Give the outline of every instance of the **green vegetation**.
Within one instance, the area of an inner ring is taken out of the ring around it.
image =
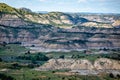
[[[0,80],[15,80],[13,77],[5,75],[6,74],[1,74],[0,72]]]
[[[48,56],[50,58],[60,58],[61,56],[65,58],[80,59],[87,59],[91,61],[92,62],[93,62],[97,59],[102,58],[107,58],[116,60],[120,60],[120,57],[119,50],[116,50],[112,49],[114,50],[110,49],[111,50],[104,49],[102,50],[103,52],[101,53],[99,53],[101,50],[97,49],[93,49],[89,50],[78,51],[64,52],[53,52],[43,53],[47,55],[45,56]],[[106,52],[107,50],[107,54]]]
[[[91,75],[85,76],[79,75],[78,76],[76,72],[75,75],[55,74],[58,72],[64,73],[69,71],[70,70],[65,70],[45,71],[35,71],[34,68],[38,67],[43,64],[50,59],[55,58],[59,58],[66,59],[64,58],[73,59],[86,59],[92,62],[99,58],[107,58],[116,60],[120,60],[120,50],[114,50],[105,49],[99,50],[95,49],[79,51],[63,52],[50,52],[44,53],[46,52],[40,53],[31,53],[31,51],[22,46],[19,45],[22,43],[18,42],[14,42],[14,44],[10,43],[8,44],[5,42],[1,43],[0,44],[0,80],[118,80],[120,79],[120,75],[119,74],[115,75],[111,73],[110,74],[98,75]],[[59,12],[51,12],[47,14],[39,14],[29,11],[31,10],[16,9],[12,7],[11,7],[4,3],[0,3],[0,16],[2,19],[2,14],[9,14],[9,16],[8,17],[12,15],[18,16],[18,20],[21,19],[26,23],[26,25],[18,27],[6,26],[0,26],[0,31],[5,34],[6,39],[10,39],[8,37],[13,34],[13,39],[17,38],[18,37],[18,33],[25,30],[28,34],[29,31],[31,36],[32,35],[37,39],[39,36],[41,39],[41,35],[44,36],[49,33],[51,34],[52,38],[60,36],[61,37],[67,38],[68,37],[73,38],[78,37],[82,39],[89,38],[93,36],[95,38],[99,37],[102,38],[106,38],[106,36],[110,36],[109,34],[103,33],[95,33],[98,35],[95,35],[88,31],[96,31],[94,32],[104,31],[104,30],[109,32],[110,31],[111,33],[111,29],[114,31],[119,30],[112,28],[110,29],[90,27],[78,26],[74,26],[74,28],[75,28],[79,28],[81,32],[75,32],[75,30],[73,28],[73,32],[69,31],[68,32],[63,30],[62,29],[57,31],[57,28],[56,30],[52,32],[52,30],[54,30],[51,25],[63,28],[68,28],[72,27],[74,23],[77,24],[80,22],[87,22],[87,19],[81,18],[77,16],[74,19],[71,15],[67,14],[69,15]],[[55,40],[49,40],[49,39],[45,41],[52,44],[71,44],[75,43],[86,44],[84,43],[88,41],[86,40],[74,40],[62,42],[58,41],[61,39]],[[38,23],[40,22],[44,22],[45,19],[46,23],[49,23],[50,25],[43,25]],[[118,33],[114,33],[110,35],[112,35],[115,37],[114,35],[119,35]],[[101,43],[106,43],[109,41],[104,41]],[[103,62],[99,63],[102,65],[105,63]],[[98,25],[101,26],[104,24],[105,23],[101,23],[102,25]],[[32,45],[32,47],[35,47],[35,45]],[[96,22],[97,24],[101,24],[97,22]],[[88,32],[83,32],[86,30]],[[99,52],[102,51],[102,53]],[[28,26],[27,24],[28,21]]]
[[[50,59],[45,55],[41,53],[34,53],[34,54],[29,51],[30,50],[25,48],[25,47],[19,45],[21,44],[7,44],[5,45],[1,45],[0,48],[0,63],[1,61],[14,62],[24,63],[28,64],[28,67],[33,67],[37,65],[42,65],[43,64],[48,60]]]
[[[62,55],[58,57],[64,59],[65,57],[66,56]]]
[[[120,60],[120,54],[118,53],[114,54],[84,54],[76,55],[72,55],[72,57],[70,58],[77,59],[85,59],[89,60],[93,62],[97,59],[100,58],[107,58],[116,60]]]
[[[106,58],[110,58],[119,60],[119,50],[115,50],[101,49],[110,53],[108,54],[92,54],[100,51],[100,50],[93,49],[89,50],[78,51],[64,52],[58,52],[36,53],[32,54],[29,50],[24,47],[23,47],[18,44],[8,44],[4,42],[1,46],[0,44],[0,55],[1,59],[0,64],[0,80],[119,80],[120,76],[119,74],[115,75],[111,74],[113,73],[108,74],[96,75],[85,75],[87,76],[81,75],[77,75],[77,73],[74,75],[66,75],[64,74],[70,70],[63,70],[45,71],[36,71],[32,69],[39,66],[43,64],[35,62],[40,61],[43,63],[49,59],[50,58],[65,58],[82,59],[87,59],[91,61],[93,61],[101,57]],[[16,58],[18,59],[11,62],[6,62],[3,60],[2,59],[3,56],[11,56]],[[30,64],[29,62],[23,63],[18,60],[23,60],[23,62],[27,61],[26,60],[30,61]],[[63,73],[61,74],[55,74],[57,73]],[[3,75],[4,77],[6,79],[3,79]]]
[[[36,61],[45,61],[49,60],[49,58],[43,54],[39,53],[30,54],[30,52],[27,53],[27,54],[16,57],[16,59],[25,60],[29,60],[33,62],[31,63],[36,63]]]
[[[120,58],[119,49],[118,51],[112,50],[103,49],[103,51],[102,53],[98,54],[95,53],[99,53],[101,50],[94,49],[88,50],[79,51],[63,52],[50,52],[44,53],[46,52],[41,53],[37,53],[31,54],[30,53],[29,49],[24,48],[26,47],[20,46],[18,45],[20,44],[8,44],[4,43],[4,44],[0,46],[0,56],[9,56],[16,57],[17,60],[25,60],[40,61],[46,61],[51,58],[65,58],[80,59],[87,59],[93,62],[97,59],[100,58],[108,58],[118,60],[120,60]],[[104,52],[106,52],[107,50],[107,54],[105,53]]]
[[[4,55],[5,56],[6,55],[7,56],[11,55],[16,56],[22,54],[23,54],[27,51],[30,50],[25,48],[25,47],[19,45],[21,44],[7,44],[6,46],[0,45],[0,56]]]
[[[75,55],[82,54],[84,52],[82,51],[77,52],[79,51],[72,51],[70,52],[50,52],[44,53],[45,55],[51,58],[58,58],[63,55],[64,55],[64,58],[71,58],[71,56],[75,54]]]
[[[13,78],[13,80],[15,79],[16,80],[119,80],[119,75],[115,77],[114,75],[108,74],[96,76],[91,75],[87,76],[86,74],[86,76],[82,75],[76,75],[78,74],[74,75],[72,75],[68,76],[70,75],[55,74],[56,73],[61,71],[38,71],[32,70],[28,68],[22,68],[18,70],[12,69],[11,69],[4,71],[0,71],[0,76],[1,74],[4,75],[2,74],[9,76]],[[63,72],[62,70],[61,74]],[[8,80],[7,78],[6,80]]]
[[[15,13],[15,9],[11,7],[4,3],[0,3],[0,12],[13,13]]]
[[[71,28],[72,26],[72,24],[66,24],[62,22],[61,21],[60,15],[61,17],[62,15],[65,16],[70,17],[68,15],[61,12],[51,12],[47,14],[41,14],[35,13],[30,10],[25,8],[17,9],[10,6],[4,3],[0,3],[0,13],[3,14],[7,14],[16,15],[21,19],[25,20],[29,22],[35,23],[39,23],[38,20],[38,18],[40,18],[44,20],[49,20],[47,21],[51,23],[48,24],[53,25],[57,27],[66,28]],[[62,23],[58,24],[53,20],[58,20]],[[26,15],[30,15],[32,16],[31,20],[30,18],[25,16]],[[66,20],[68,20],[67,17]]]

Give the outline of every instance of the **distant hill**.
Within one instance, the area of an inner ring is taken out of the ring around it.
[[[38,11],[35,13],[39,13],[46,14],[50,12],[46,11]]]
[[[46,14],[32,12],[30,9],[24,8],[17,9],[7,5],[8,4],[2,3],[0,3],[0,42],[14,43],[18,42],[22,43],[23,46],[27,46],[29,47],[34,45],[35,47],[39,47],[43,49],[56,49],[78,49],[97,48],[119,48],[120,46],[120,39],[119,41],[120,33],[120,24],[119,26],[120,15],[118,14],[95,14],[87,13],[89,14],[80,13],[82,14],[77,13],[67,14],[68,13],[56,12],[50,12]]]
[[[26,21],[35,22],[33,23],[49,24],[57,27],[64,28],[70,28],[76,25],[78,26],[78,25],[82,26],[91,27],[100,27],[111,28],[115,26],[113,25],[112,25],[116,20],[120,20],[120,16],[119,14],[113,15],[115,14],[95,14],[87,13],[89,14],[85,13],[87,14],[81,13],[76,13],[70,14],[59,12],[46,12],[46,14],[44,14],[41,12],[43,14],[32,12],[30,9],[24,8],[17,9],[7,5],[8,4],[2,3],[0,3],[0,12],[6,14],[4,13],[8,13],[9,15],[13,14]]]

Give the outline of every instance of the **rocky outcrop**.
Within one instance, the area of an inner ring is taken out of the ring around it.
[[[61,30],[61,29],[59,30],[58,28],[57,32],[53,33],[50,33],[46,35],[43,37],[44,36],[39,37],[39,40],[35,41],[37,40],[32,41],[31,44],[27,43],[27,42],[22,44],[25,46],[27,46],[36,45],[34,46],[42,48],[47,49],[65,49],[69,50],[74,49],[80,49],[95,48],[119,48],[120,46],[120,42],[119,38],[120,32],[119,34],[119,29],[93,29],[93,31],[90,27],[90,29],[72,29],[74,28],[67,30]],[[78,30],[77,32],[75,31]]]
[[[106,69],[110,70],[111,69],[116,69],[117,70],[118,69],[119,71],[120,67],[120,61],[117,61],[104,58],[103,58],[96,60],[94,64],[94,67],[97,69]]]
[[[80,25],[88,27],[94,27],[94,26],[99,28],[103,27],[104,28],[113,28],[113,26],[112,25],[107,23],[103,23],[91,22],[87,22]]]
[[[51,28],[53,27],[49,25],[33,24],[29,24],[31,25],[21,26],[16,28],[16,27],[2,26],[0,26],[0,42],[14,43],[18,42],[22,43],[23,42],[28,42],[28,43],[35,40],[36,39],[37,39],[41,36],[43,36],[47,34],[49,34],[49,32],[55,31],[55,28]]]
[[[120,20],[117,20],[113,22],[115,23],[111,24],[116,27],[120,27]]]
[[[120,70],[120,62],[119,61],[103,58],[99,58],[101,59],[98,59],[93,63],[87,60],[82,59],[78,60],[72,59],[51,59],[46,63],[38,68],[35,69],[38,70],[50,70],[63,69],[78,70],[111,70],[109,69],[113,70],[111,69],[115,70],[113,69]]]
[[[120,46],[120,38],[119,40],[120,32],[119,34],[120,29],[94,29],[96,28],[92,29],[93,28],[86,29],[88,28],[83,29],[79,29],[79,27],[74,29],[75,28],[64,30],[66,29],[61,29],[53,27],[49,25],[32,24],[33,25],[28,25],[20,27],[14,27],[0,26],[0,41],[3,42],[5,42],[4,41],[8,43],[21,42],[23,46],[29,47],[33,48],[30,46],[34,45],[34,48],[37,47],[39,51],[41,49],[39,48],[46,49],[65,49],[67,50],[78,49],[97,48],[119,48]]]
[[[82,14],[81,13],[81,17],[88,19],[90,21],[98,22],[103,23],[112,23],[116,20],[119,20],[120,19],[120,15],[118,14],[98,14],[100,13],[96,14],[89,14],[88,12],[88,15]]]
[[[1,14],[0,17],[0,25],[8,26],[17,27],[26,25],[27,23],[16,15],[14,14]]]
[[[5,24],[11,26],[18,26],[25,25],[25,22],[24,21],[32,22],[37,23],[44,24],[48,24],[53,25],[53,26],[67,29],[71,28],[75,25],[81,26],[92,27],[100,27],[109,28],[116,27],[115,23],[116,21],[120,20],[120,15],[118,14],[89,14],[91,13],[85,14],[80,13],[74,14],[70,14],[59,12],[52,12],[45,14],[36,13],[31,11],[30,9],[24,8],[17,9],[7,5],[8,4],[0,3],[0,13],[1,13],[4,13],[1,16],[1,14],[0,15],[1,17],[0,22],[1,24]],[[117,22],[117,27],[118,25],[118,23],[120,22]],[[3,15],[4,14],[6,14],[8,15]],[[12,21],[13,23],[13,24],[11,23]]]
[[[112,27],[118,25],[119,22],[117,21],[120,17],[120,16],[116,14],[117,15],[107,14],[109,15],[101,14],[102,15],[94,14],[94,17],[93,14],[69,14],[58,12],[52,12],[45,14],[40,14],[32,12],[28,9],[23,8],[21,9],[16,9],[9,6],[3,3],[0,3],[0,42],[4,42],[11,43],[19,42],[22,43],[23,46],[30,47],[34,45],[36,47],[40,50],[40,48],[45,49],[64,49],[68,50],[73,49],[78,49],[97,48],[119,48],[120,46],[120,38],[119,40],[120,34],[120,28],[114,27]],[[118,22],[113,22],[116,21]],[[61,27],[63,28],[58,28]]]

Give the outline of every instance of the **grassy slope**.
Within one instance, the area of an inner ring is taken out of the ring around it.
[[[21,46],[18,44],[7,44],[9,45],[5,45],[7,46],[5,47],[0,46],[0,56],[5,55],[9,56],[10,55],[17,55],[22,54],[29,50],[29,49],[24,48],[26,47]]]
[[[4,12],[15,13],[16,11],[14,10],[16,9],[9,6],[4,3],[0,3],[0,12]]]
[[[16,15],[20,18],[26,21],[34,23],[39,23],[38,20],[40,18],[44,20],[46,20],[50,22],[50,25],[53,25],[57,27],[70,27],[73,25],[63,23],[61,22],[61,24],[57,24],[53,21],[51,20],[57,20],[61,21],[60,17],[62,15],[68,16],[66,14],[59,12],[51,12],[47,14],[38,14],[33,12],[29,12],[24,10],[14,8],[4,3],[0,3],[0,13],[7,14],[12,14]],[[32,18],[25,17],[25,15],[30,15]]]
[[[53,73],[55,72],[51,71],[34,71],[33,69],[26,67],[22,67],[19,69],[12,69],[10,68],[13,63],[9,62],[9,63],[4,62],[0,62],[0,70],[5,69],[10,69],[7,71],[0,71],[0,73],[3,73],[9,76],[11,76],[15,78],[17,80],[36,80],[34,79],[39,80],[64,80],[62,79],[67,80],[91,80],[89,79],[94,80],[116,80],[118,79],[108,77],[108,75],[98,76],[82,76],[78,75],[74,76],[76,75],[71,76],[59,75]],[[15,44],[10,44],[5,47],[7,48],[2,48],[0,51],[0,56],[5,55],[11,55],[15,56],[20,53],[27,51],[27,49],[25,49],[25,48]],[[78,52],[72,51],[74,52],[59,52],[59,53],[57,52],[43,53],[47,55],[51,55],[55,58],[57,58],[62,55],[65,55],[66,58],[70,58],[70,56],[74,55],[72,54],[76,55],[74,54],[78,55],[85,56],[82,51]],[[90,55],[92,56],[87,56],[84,58],[82,59],[87,59],[91,60],[94,59],[94,60],[96,59],[98,55]],[[61,72],[59,71],[54,71],[57,72]]]
[[[24,68],[23,69],[17,70],[10,70],[2,72],[0,72],[1,73],[5,73],[5,74],[13,77],[17,80],[120,80],[117,78],[111,78],[107,75],[101,76],[91,76],[93,75],[89,76],[85,76],[75,75],[71,76],[61,75],[54,74],[54,71],[35,71],[30,69]]]

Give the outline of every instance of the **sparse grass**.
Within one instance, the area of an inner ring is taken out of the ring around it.
[[[88,76],[76,75],[71,75],[69,76],[70,75],[55,74],[55,72],[60,72],[65,73],[63,72],[67,72],[70,70],[63,70],[47,71],[36,71],[32,69],[27,66],[19,64],[19,62],[16,62],[21,66],[17,68],[13,68],[13,63],[14,65],[15,61],[13,62],[6,62],[2,61],[4,62],[0,62],[0,73],[2,73],[8,76],[10,76],[16,79],[17,80],[120,80],[117,78],[111,78],[107,75],[95,76],[97,75],[92,76],[94,75],[89,76],[87,75]],[[52,58],[58,58],[62,55],[66,56],[64,57],[66,58],[70,58],[74,55],[79,55],[79,57],[74,59],[87,59],[93,62],[100,57],[100,54],[85,54],[85,52],[83,51],[73,51],[69,52],[55,52],[41,53],[44,54]],[[29,50],[24,47],[23,47],[18,44],[9,44],[4,47],[0,46],[0,56],[11,56],[9,55],[13,56],[24,55],[25,52]],[[90,51],[97,52],[98,52],[98,50],[94,50],[94,49]],[[1,71],[4,69],[6,69],[5,71]],[[116,52],[115,52],[116,54],[118,53]],[[34,55],[33,53],[32,55]],[[105,56],[104,54],[103,56]]]
[[[16,13],[15,8],[13,8],[4,3],[0,3],[0,12],[12,14]]]
[[[9,68],[10,64],[11,63],[0,62],[0,69]]]
[[[17,70],[12,69],[7,71],[1,72],[0,73],[3,73],[9,76],[11,76],[17,80],[120,80],[117,78],[111,78],[107,75],[99,76],[88,75],[90,76],[86,75],[85,76],[81,75],[69,75],[71,76],[68,75],[56,74],[51,71],[37,71],[26,68],[21,68],[23,69]]]
[[[81,54],[84,52],[82,51],[77,52],[79,51],[72,51],[70,52],[53,52],[43,53],[45,54],[49,57],[56,58],[58,58],[62,55],[66,56],[64,57],[67,58],[71,58],[72,55],[76,55]]]
[[[21,46],[18,44],[9,44],[4,47],[0,46],[0,56],[4,55],[5,57],[5,55],[9,56],[10,55],[15,55],[13,56],[17,55],[16,56],[20,54],[22,54],[29,50],[29,49],[24,48],[26,47]]]
[[[101,58],[107,58],[111,59],[120,60],[119,55],[120,57],[119,51],[116,51],[108,50],[106,55],[106,51],[104,55],[104,50],[101,54],[100,51],[101,50],[96,49],[92,49],[88,51],[88,53],[84,51],[78,51],[64,52],[52,52],[42,53],[45,54],[49,57],[52,58],[58,58],[62,55],[64,55],[64,58],[73,59],[86,59],[94,63],[95,60]]]

